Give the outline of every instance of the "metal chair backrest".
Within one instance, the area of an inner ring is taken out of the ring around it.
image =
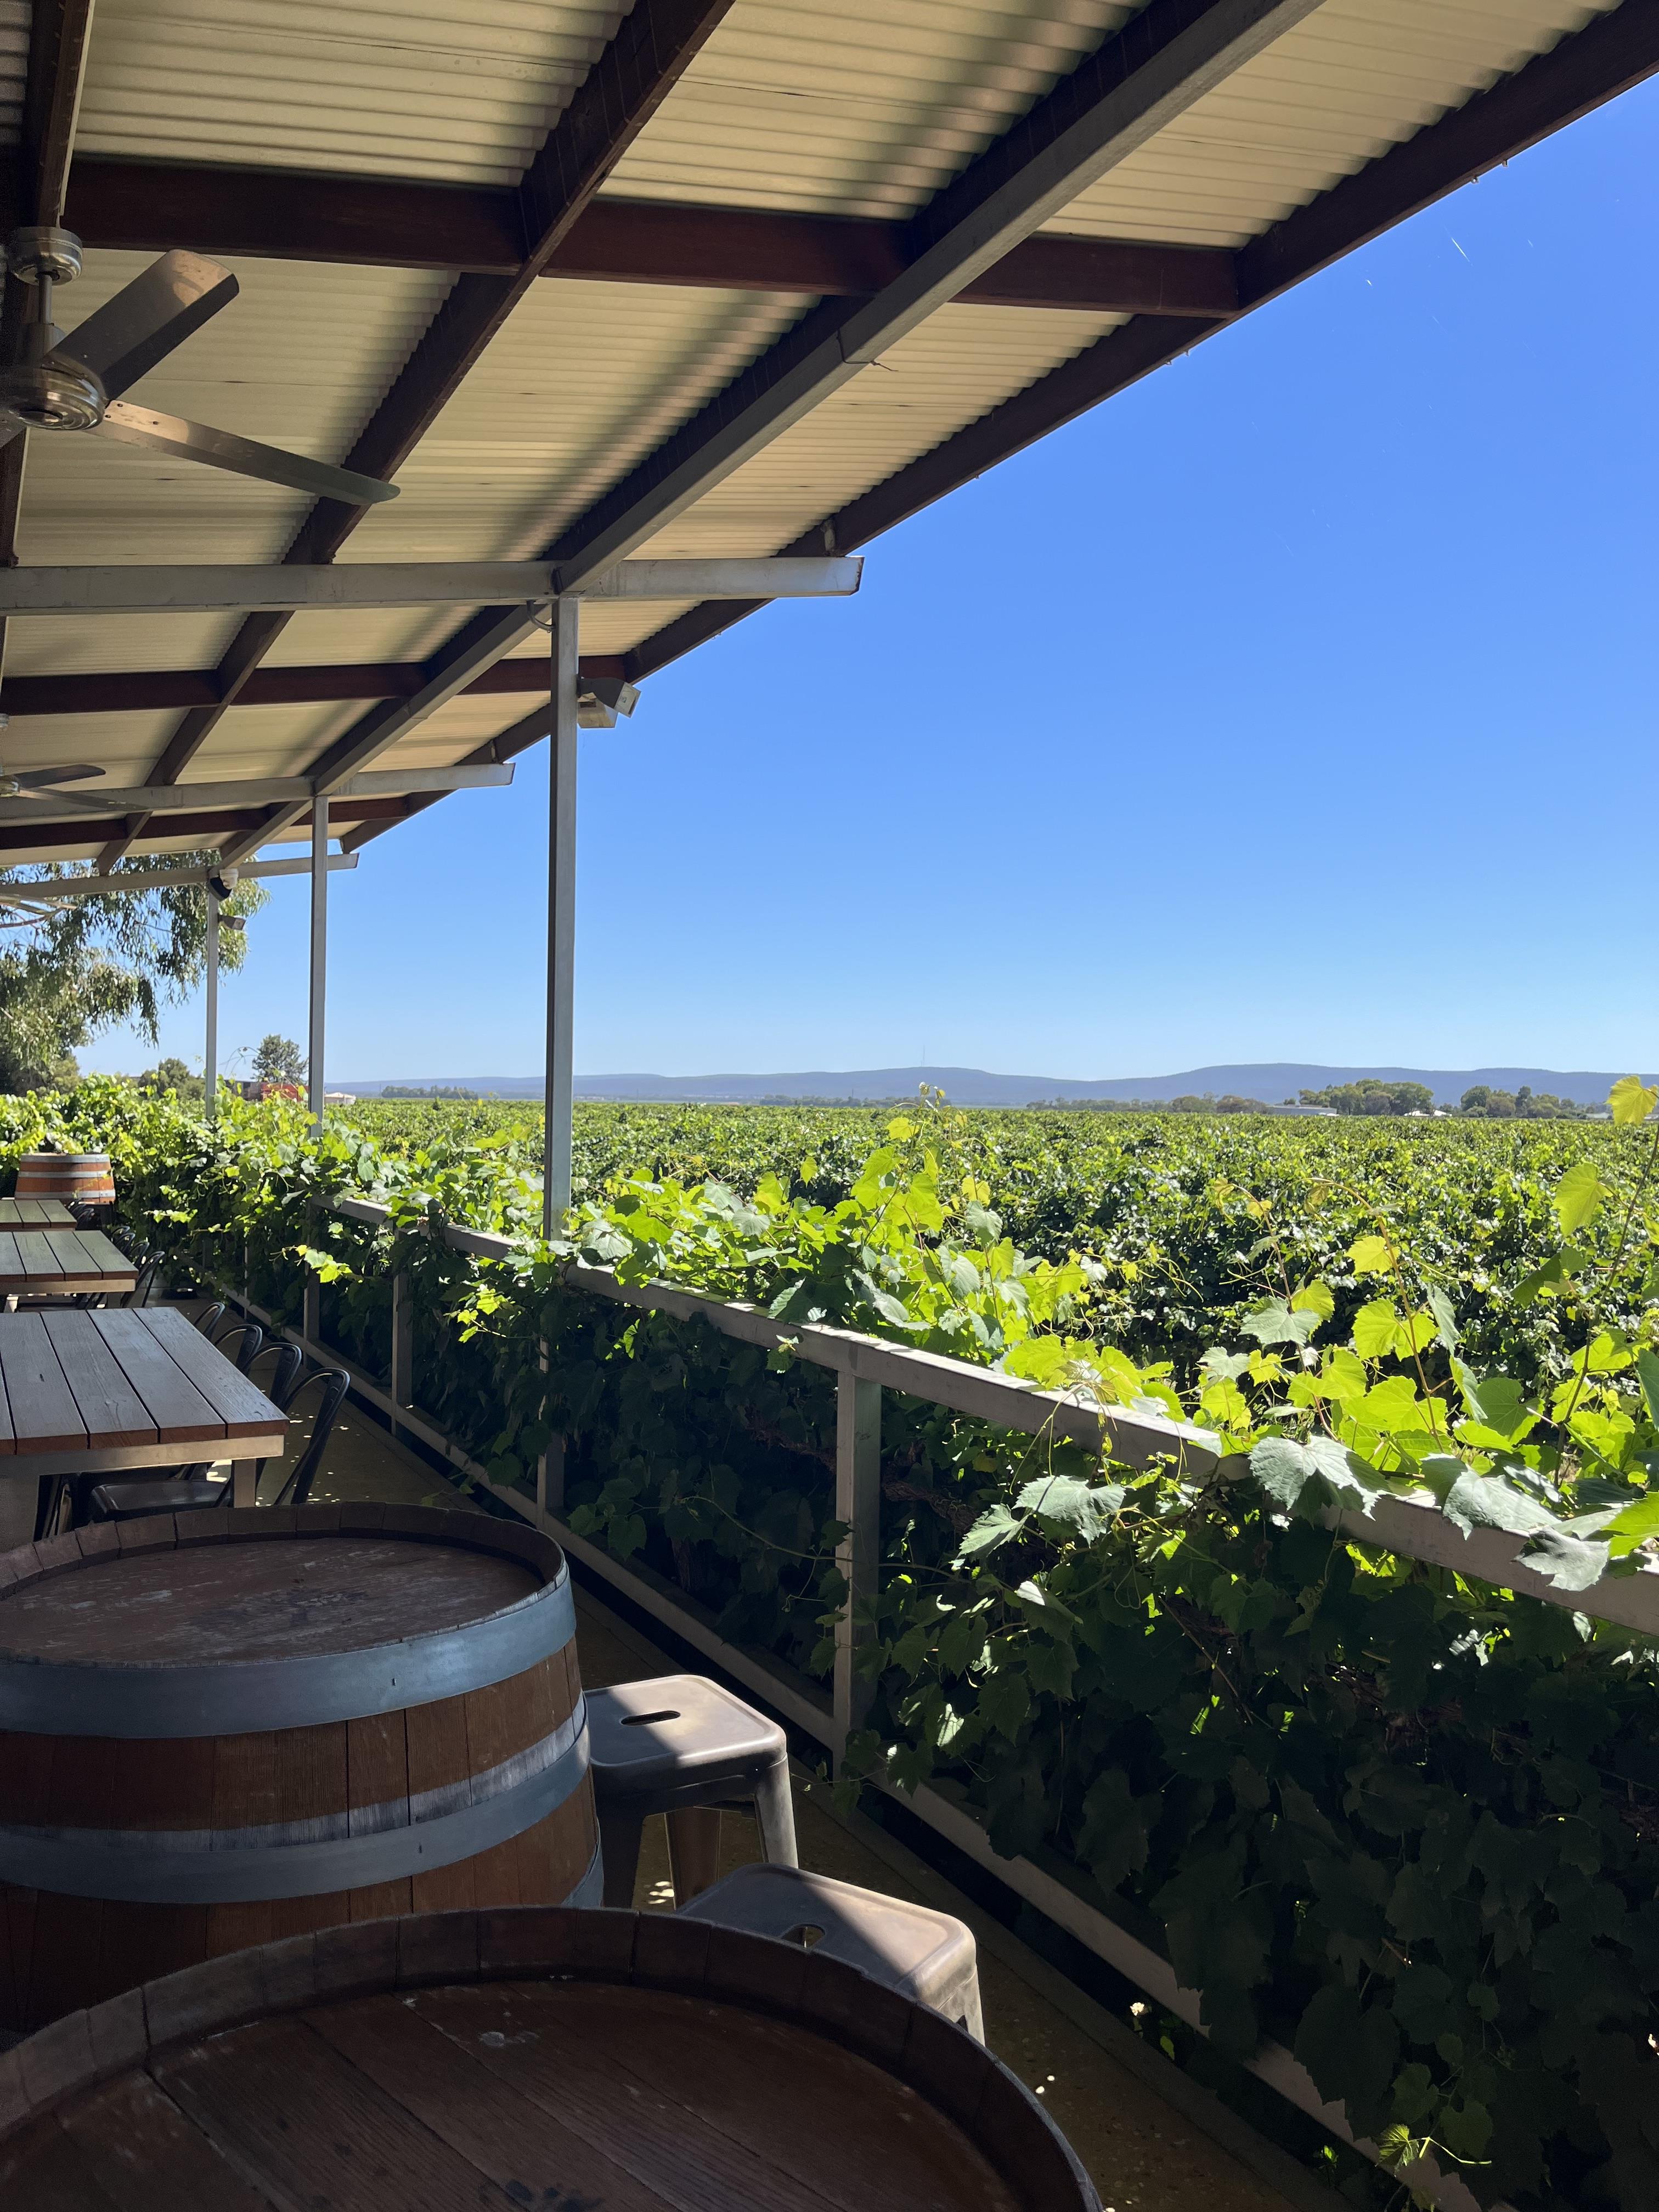
[[[211,1340],[215,1330],[227,1311],[226,1301],[221,1300],[206,1306],[195,1318],[194,1326]]]
[[[159,1263],[154,1260],[147,1260],[140,1266],[133,1290],[116,1302],[125,1307],[144,1307],[149,1303],[158,1271]]]
[[[234,1355],[234,1363],[240,1372],[246,1374],[249,1366],[262,1347],[264,1333],[261,1326],[250,1322],[235,1324],[214,1340],[216,1348],[227,1357],[232,1356],[227,1348],[238,1336],[242,1340]]]
[[[256,1380],[252,1371],[255,1366],[266,1360],[271,1361],[270,1377],[256,1385],[282,1410],[286,1411],[298,1385],[304,1355],[297,1346],[273,1340],[266,1342],[245,1370],[252,1380]]]
[[[291,1395],[283,1410],[291,1410],[293,1399],[314,1384],[319,1386],[319,1401],[310,1437],[273,1504],[300,1506],[307,1501],[340,1407],[349,1388],[350,1377],[344,1370],[316,1370]]]

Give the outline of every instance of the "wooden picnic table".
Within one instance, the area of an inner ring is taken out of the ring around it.
[[[661,1914],[517,1907],[362,1920],[217,1959],[64,2021],[0,2058],[0,2202],[66,2212],[157,2206],[250,2212],[281,2206],[349,2206],[360,2212],[511,2212],[514,2206],[576,2212],[1100,2212],[1100,2197],[1036,2099],[967,2032],[842,1963],[774,1941]]]
[[[77,1224],[74,1212],[64,1200],[54,1198],[7,1198],[0,1199],[0,1229],[75,1228]]]
[[[0,1486],[75,1475],[108,1474],[228,1458],[233,1462],[233,1504],[253,1505],[258,1461],[282,1454],[289,1427],[287,1417],[175,1309],[160,1308],[69,1309],[0,1315]],[[4,1516],[15,1529],[19,1515]]]
[[[74,1228],[10,1229],[0,1229],[0,1297],[70,1295],[91,1292],[120,1296],[134,1289],[137,1277],[137,1263],[101,1231]]]

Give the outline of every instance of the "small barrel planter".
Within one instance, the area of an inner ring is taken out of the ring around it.
[[[551,2212],[686,2212],[686,2207],[743,2206],[746,2212],[1100,2212],[1099,2196],[1037,2099],[966,2031],[843,1963],[781,1942],[663,1914],[522,1909],[441,1913],[326,1929],[191,1968],[77,2015],[0,2056],[0,2203],[70,2212],[108,2212],[112,2204],[431,2207],[535,2205]]]
[[[535,1533],[483,1515],[372,1505],[198,1511],[94,1528],[0,1556],[0,2026],[29,2030],[165,1972],[281,1936],[366,1918],[453,1906],[599,1902],[602,1885],[568,1570],[558,1547]]]
[[[113,1205],[115,1194],[110,1159],[106,1153],[37,1152],[25,1155],[19,1161],[15,1195],[20,1198],[55,1198],[72,1206],[99,1206]]]

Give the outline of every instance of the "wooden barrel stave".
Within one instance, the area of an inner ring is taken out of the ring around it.
[[[113,1204],[115,1194],[110,1158],[106,1153],[35,1153],[25,1155],[19,1160],[15,1195],[26,1198],[57,1198],[71,1204],[98,1206]]]
[[[598,1847],[574,1635],[515,1674],[440,1700],[312,1725],[211,1736],[52,1735],[18,1729],[0,1735],[0,1848],[16,1853],[29,1832],[65,1840],[27,1844],[62,1881],[58,1888],[0,1881],[0,2022],[34,2027],[167,1972],[258,1943],[341,1923],[420,1911],[564,1902],[592,1889]],[[218,1869],[260,1888],[294,1881],[295,1854],[317,1844],[409,1857],[417,1835],[426,1853],[441,1815],[475,1812],[512,1821],[526,1772],[532,1784],[566,1791],[550,1810],[483,1849],[344,1887],[223,1898],[201,1895]],[[495,1551],[546,1567],[562,1559],[546,1540],[471,1515],[402,1512],[398,1534]],[[167,1887],[163,1899],[95,1893],[100,1882],[63,1875],[64,1863],[89,1845],[114,1850],[114,1888],[149,1872]],[[106,1533],[88,1530],[0,1561],[13,1575],[37,1562],[69,1572],[110,1553]],[[286,1516],[300,1537],[350,1534],[362,1513],[336,1506]],[[169,1522],[131,1524],[150,1551]],[[219,1518],[247,1533],[252,1515],[216,1510]],[[203,1516],[178,1516],[193,1538]],[[215,1832],[213,1850],[196,1845],[204,1831]]]

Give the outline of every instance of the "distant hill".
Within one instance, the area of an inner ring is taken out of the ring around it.
[[[1600,1103],[1623,1071],[1565,1072],[1534,1067],[1486,1067],[1448,1071],[1381,1065],[1339,1066],[1296,1062],[1206,1066],[1171,1075],[1089,1080],[994,1073],[974,1068],[915,1066],[867,1070],[667,1077],[645,1073],[577,1077],[577,1097],[595,1101],[758,1103],[766,1100],[885,1100],[914,1097],[923,1084],[942,1089],[952,1103],[965,1106],[1018,1106],[1054,1101],[1074,1103],[1093,1098],[1160,1102],[1187,1095],[1243,1095],[1272,1105],[1295,1100],[1303,1088],[1316,1090],[1366,1077],[1422,1083],[1431,1091],[1437,1104],[1453,1106],[1476,1083],[1513,1092],[1522,1085],[1583,1103]],[[368,1079],[330,1079],[330,1088],[374,1097],[386,1086],[461,1087],[488,1097],[540,1098],[542,1078],[442,1075]]]

